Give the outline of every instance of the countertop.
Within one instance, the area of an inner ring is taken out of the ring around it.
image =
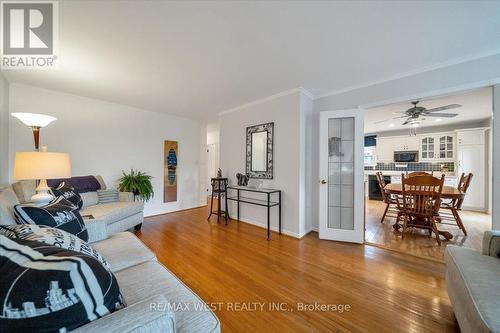
[[[402,170],[397,171],[389,170],[391,171],[385,170],[364,170],[364,174],[367,175],[375,175],[378,171],[382,172],[383,175],[392,176],[399,176],[406,173],[406,171],[400,171]],[[434,175],[439,175],[443,173],[444,173],[446,177],[456,177],[456,173],[454,172],[440,172],[434,171]],[[413,171],[409,171],[407,172],[411,172]]]

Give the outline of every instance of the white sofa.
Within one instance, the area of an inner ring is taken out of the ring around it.
[[[82,215],[91,215],[96,219],[106,221],[107,230],[108,234],[113,234],[118,232],[125,231],[133,227],[139,230],[144,220],[143,213],[143,202],[138,201],[134,201],[134,197],[132,193],[128,192],[119,192],[119,202],[107,203],[103,204],[98,202],[98,193],[96,191],[92,192],[79,193],[83,200],[83,206],[79,213]],[[30,181],[21,181],[16,183],[12,184],[12,188],[21,204],[29,201],[31,197],[35,192],[34,182]],[[98,180],[102,190],[107,188],[101,176],[94,176]]]
[[[500,260],[498,256],[500,252],[500,231],[486,231],[483,240],[482,252],[475,251],[467,248],[451,245],[447,245],[445,257],[447,267],[446,278],[448,293],[458,322],[462,333],[500,333]]]
[[[73,331],[80,333],[102,332],[107,333],[163,333],[170,332],[185,333],[198,333],[220,332],[220,323],[215,314],[206,307],[204,302],[159,262],[154,254],[133,234],[129,232],[119,232],[108,236],[109,224],[104,218],[85,221],[89,235],[89,241],[94,248],[101,253],[108,262],[117,279],[122,293],[127,304],[125,308],[83,326]],[[13,220],[12,207],[19,200],[10,186],[0,189],[0,224],[10,224]],[[168,310],[168,304],[173,312],[173,316]]]

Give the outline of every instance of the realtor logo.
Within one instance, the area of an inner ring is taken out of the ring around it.
[[[57,1],[38,1],[34,2],[22,1],[2,1],[1,4],[1,40],[1,64],[3,68],[42,68],[53,67],[57,57],[55,53],[57,38]]]

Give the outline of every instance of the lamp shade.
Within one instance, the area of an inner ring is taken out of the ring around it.
[[[14,167],[14,180],[31,180],[46,179],[71,178],[71,166],[69,154],[52,152],[16,152]]]
[[[46,126],[55,120],[57,120],[57,118],[48,115],[32,113],[11,113],[11,115],[17,118],[26,125],[32,127],[44,127]]]

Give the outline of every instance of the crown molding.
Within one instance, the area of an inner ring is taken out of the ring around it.
[[[302,93],[304,94],[311,99],[314,99],[314,96],[308,91],[304,88],[302,87],[299,87],[295,88],[280,92],[276,94],[260,99],[241,105],[237,107],[220,112],[217,114],[220,116],[238,111],[243,109],[249,107],[257,105],[285,96],[295,93]]]
[[[500,49],[497,49],[489,51],[448,60],[443,62],[432,65],[427,66],[386,77],[381,79],[369,81],[364,83],[349,86],[341,89],[333,90],[329,92],[315,97],[317,99],[337,95],[355,90],[364,88],[375,85],[380,84],[399,79],[404,78],[439,69],[445,68],[447,67],[485,58],[492,56],[500,55]]]

